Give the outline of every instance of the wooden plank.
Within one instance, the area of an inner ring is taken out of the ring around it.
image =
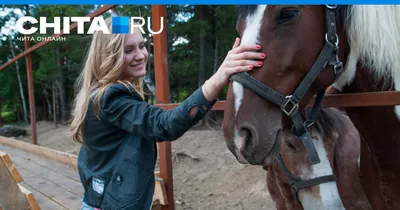
[[[32,193],[33,192],[31,192],[21,185],[19,183],[18,185],[21,191],[25,196],[25,197],[30,205],[31,209],[34,210],[39,210],[41,209],[38,204]]]
[[[0,161],[0,184],[1,188],[0,193],[0,205],[1,205],[3,209],[21,209],[21,210],[30,208],[29,204],[24,195],[21,191],[13,177],[6,166],[3,162],[4,161]]]
[[[162,206],[159,201],[160,200],[154,200],[152,204],[151,210],[162,210]]]
[[[35,198],[37,195],[41,195],[38,203],[45,209],[74,209],[78,208],[81,204],[81,199],[83,196],[83,189],[79,181],[74,180],[67,177],[62,174],[59,174],[54,171],[48,169],[43,166],[36,163],[35,159],[41,158],[33,155],[29,158],[22,157],[16,154],[18,153],[26,153],[22,151],[16,152],[14,148],[15,155],[13,159],[15,164],[19,169],[21,173],[25,180],[23,183],[28,184],[34,191]],[[57,170],[57,166],[56,168],[53,170]]]
[[[0,151],[0,157],[3,162],[13,177],[16,182],[19,183],[23,180],[20,174],[11,160],[8,154],[4,152]]]
[[[34,154],[47,159],[50,160],[60,163],[73,169],[77,172],[77,156],[63,152],[36,145],[34,145],[24,142],[0,136],[0,144],[6,145]]]
[[[161,205],[168,205],[168,202],[167,193],[163,179],[159,177],[155,177],[155,191],[154,196],[158,198]]]
[[[48,181],[42,177],[37,175],[36,175],[29,177],[25,177],[24,179],[27,184],[28,182],[30,186],[35,189],[48,198],[52,200],[65,208],[70,209],[80,209],[81,205],[81,201],[82,197],[74,194],[60,187],[59,186]]]
[[[38,204],[41,208],[46,210],[49,209],[60,209],[65,210],[68,209],[59,204],[55,201],[48,197],[47,197],[40,192],[30,186],[29,183],[25,182],[20,183],[27,189],[32,192],[35,197]],[[28,173],[27,173],[25,169],[21,168],[19,171],[26,177],[31,177],[35,176],[35,175]],[[25,176],[26,175],[24,174],[30,174],[27,176]]]
[[[154,105],[165,110],[170,110],[177,107],[181,103],[159,103]],[[225,109],[225,101],[218,101],[212,108],[212,110],[217,111],[217,110],[222,111]]]
[[[17,165],[19,169],[25,169],[25,174],[21,174],[25,177],[29,177],[28,173],[32,176],[39,176],[43,178],[45,180],[77,196],[83,196],[84,191],[82,186],[80,182],[75,180],[73,180],[61,174],[54,171],[50,171],[45,168],[42,166],[35,163],[31,161],[23,161],[23,158],[19,158],[14,160],[14,161]]]
[[[58,163],[52,162],[44,158],[18,149],[18,148],[11,147],[15,145],[13,143],[9,143],[10,146],[2,144],[0,139],[0,150],[4,150],[11,155],[14,156],[14,162],[16,166],[19,170],[23,177],[41,176],[51,182],[59,185],[64,189],[74,194],[80,195],[81,192],[83,196],[83,189],[80,183],[78,172],[71,170],[71,167],[67,167]],[[159,178],[159,172],[155,172],[155,176]],[[154,199],[158,200],[160,199],[157,194]],[[37,147],[36,145],[27,144],[30,146]],[[8,139],[11,141],[16,141],[18,140]],[[64,181],[57,182],[57,180],[62,180]],[[26,149],[29,151],[31,149]],[[39,202],[40,206],[42,204]],[[165,195],[159,194],[163,196]]]
[[[341,94],[333,94],[327,95],[322,103],[321,107],[359,107],[382,106],[389,106],[400,105],[400,91],[383,91],[381,92],[367,92],[363,93]],[[315,98],[313,98],[308,105],[310,108],[314,104]]]
[[[64,176],[75,181],[80,182],[79,175],[77,171],[75,171],[69,167],[66,166],[38,156],[18,149],[16,148],[10,147],[6,145],[1,145],[0,143],[0,150],[4,150],[8,152],[10,155],[14,156],[14,155],[19,158],[23,158],[23,161],[28,162],[32,162],[41,166],[47,170],[45,171],[53,171],[63,175]]]
[[[14,178],[14,182],[17,183],[19,183],[23,181],[23,180],[20,174],[14,164],[11,160],[8,154],[0,151],[0,157],[2,161],[7,168],[9,172],[12,176]],[[21,191],[24,195],[30,206],[32,210],[40,210],[40,208],[37,203],[32,193],[28,190],[19,184],[18,185]]]

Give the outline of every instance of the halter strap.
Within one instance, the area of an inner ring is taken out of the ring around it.
[[[283,161],[280,153],[279,153],[276,159],[277,159],[280,166],[283,171],[288,179],[288,182],[291,188],[291,191],[294,198],[297,202],[299,202],[298,197],[298,191],[302,189],[328,182],[335,182],[336,180],[335,174],[318,177],[311,179],[307,180],[303,180],[291,174],[285,165]]]

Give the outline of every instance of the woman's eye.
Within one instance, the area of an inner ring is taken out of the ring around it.
[[[140,45],[139,48],[142,49],[144,48],[144,45]]]
[[[126,53],[128,54],[132,52],[132,49],[126,49],[125,52]]]
[[[277,19],[277,23],[280,24],[293,19],[296,17],[297,17],[299,11],[296,9],[282,9],[280,13],[278,18]]]

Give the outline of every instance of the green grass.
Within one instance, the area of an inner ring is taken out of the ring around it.
[[[17,126],[21,126],[26,125],[26,123],[22,121],[18,122],[17,123],[15,114],[17,113],[10,111],[4,111],[2,112],[1,113],[1,114],[3,122],[3,126],[6,125]]]
[[[1,113],[1,115],[4,121],[13,121],[11,120],[15,119],[15,113],[14,113],[11,111],[5,111]]]

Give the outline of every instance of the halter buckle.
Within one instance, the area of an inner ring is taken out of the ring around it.
[[[288,116],[289,116],[295,111],[298,109],[298,102],[297,104],[294,100],[293,102],[292,97],[294,96],[290,95],[285,97],[285,103],[281,106],[281,110]],[[287,107],[288,105],[291,105],[291,109],[290,107],[288,111]]]
[[[334,74],[337,75],[338,73],[342,73],[343,67],[343,63],[339,61],[338,63],[333,66]]]
[[[332,44],[330,45],[334,46],[335,50],[338,49],[339,39],[338,35],[336,34],[335,33],[335,38],[336,38],[334,43],[330,42],[328,37],[328,33],[325,34],[325,39],[327,43]]]
[[[306,120],[303,125],[307,128],[311,127],[314,123],[315,125],[315,121],[313,120]]]

